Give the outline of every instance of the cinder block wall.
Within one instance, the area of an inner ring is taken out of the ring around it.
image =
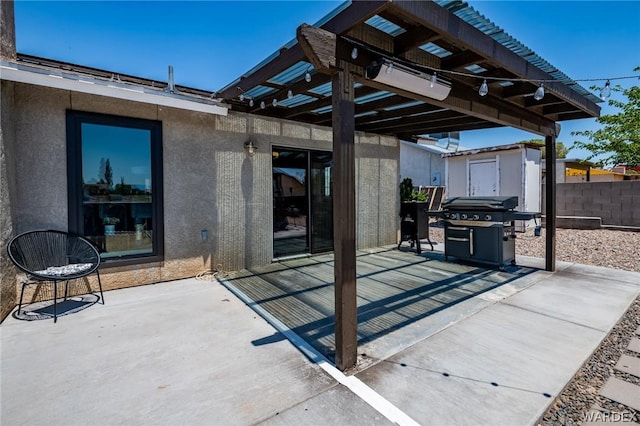
[[[603,225],[633,226],[640,227],[640,180],[631,180],[627,181],[601,182],[563,183],[556,184],[557,216],[572,216],[601,217]],[[543,212],[546,206],[543,202]]]

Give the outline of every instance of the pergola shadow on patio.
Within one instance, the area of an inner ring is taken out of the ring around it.
[[[463,2],[443,0],[433,1],[374,0],[345,2],[315,25],[302,24],[297,29],[295,39],[252,69],[217,92],[216,96],[238,111],[320,125],[331,125],[333,132],[333,204],[341,206],[333,214],[335,296],[336,366],[343,371],[357,362],[357,343],[365,326],[357,327],[362,308],[362,291],[356,288],[356,172],[355,168],[356,132],[365,132],[416,141],[423,135],[507,126],[537,134],[545,139],[546,159],[546,217],[545,270],[555,271],[555,181],[555,149],[561,121],[600,116],[599,99]]]
[[[424,252],[420,255],[389,247],[357,252],[357,297],[358,345],[363,353],[372,358],[383,358],[446,327],[453,313],[442,311],[453,309],[455,315],[469,315],[490,303],[492,298],[482,298],[483,293],[510,284],[536,271],[532,268],[520,266],[507,267],[504,271],[457,263],[445,262],[440,252]],[[331,361],[335,361],[334,255],[329,254],[319,256],[289,260],[237,272],[225,280],[225,284],[242,293],[253,307],[258,307],[294,332]],[[254,346],[285,339],[281,333],[253,341]],[[442,313],[439,318],[432,320],[430,324],[419,324],[420,320]],[[411,329],[412,325],[419,329],[417,334]],[[476,299],[465,304],[470,299]]]

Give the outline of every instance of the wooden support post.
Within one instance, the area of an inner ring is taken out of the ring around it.
[[[341,61],[338,65],[339,71],[332,76],[332,104],[333,150],[333,195],[334,243],[335,311],[335,338],[336,350],[335,359],[336,367],[343,371],[355,365],[357,360],[356,250],[355,243],[356,234],[355,195],[355,157],[354,78],[350,64]]]
[[[297,39],[306,55],[317,71],[332,75],[332,117],[333,139],[333,200],[335,304],[335,359],[336,367],[343,371],[356,365],[357,358],[357,298],[356,275],[356,224],[355,201],[355,133],[354,73],[363,71],[357,65],[344,59],[350,56],[350,50],[338,42],[336,35],[322,29],[302,24],[297,31]]]
[[[555,271],[556,251],[556,190],[556,135],[545,136],[545,148],[546,156],[545,160],[546,176],[545,194],[546,198],[545,221],[546,221],[545,246],[545,269],[548,271]]]

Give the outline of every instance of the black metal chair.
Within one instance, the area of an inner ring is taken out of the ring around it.
[[[65,300],[67,296],[69,280],[85,277],[95,272],[98,279],[101,303],[104,304],[104,298],[98,269],[101,261],[99,253],[94,244],[80,235],[54,230],[36,230],[23,233],[12,238],[7,246],[8,256],[18,269],[28,274],[22,284],[18,313],[20,315],[25,287],[31,284],[40,285],[46,282],[53,282],[54,290],[54,302],[53,306],[54,322],[57,322],[57,283],[65,280]]]

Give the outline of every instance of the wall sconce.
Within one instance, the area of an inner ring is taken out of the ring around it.
[[[249,156],[253,156],[254,154],[258,149],[257,145],[256,145],[250,140],[244,144],[244,148]]]

